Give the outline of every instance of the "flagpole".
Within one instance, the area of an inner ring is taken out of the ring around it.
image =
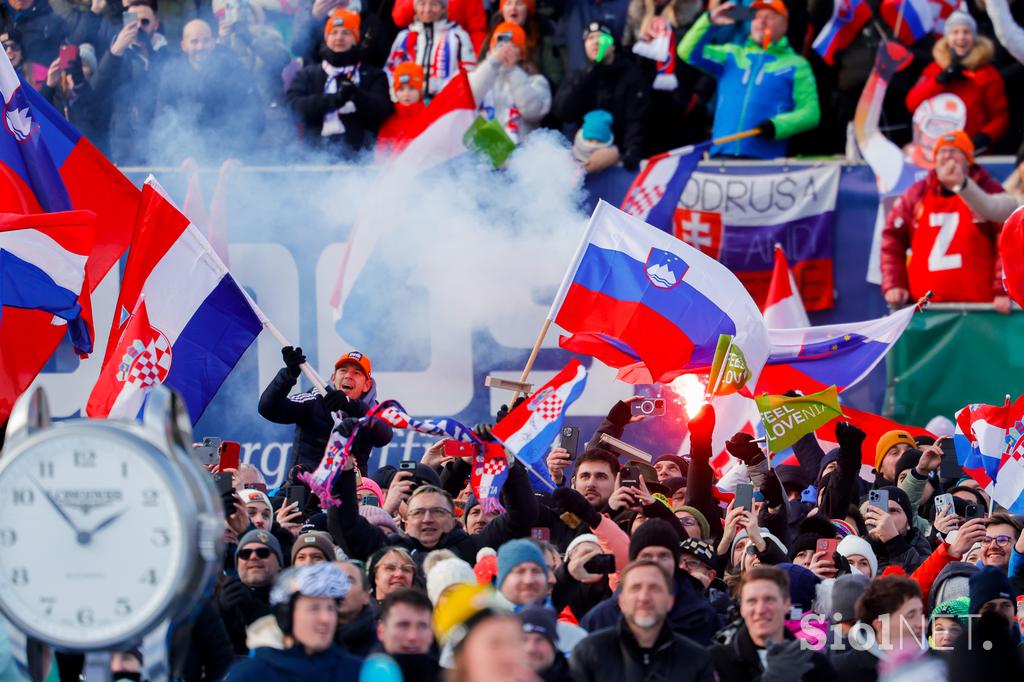
[[[550,326],[552,321],[549,316],[544,322],[521,375],[520,378],[520,383],[525,383],[531,371]],[[521,391],[516,390],[513,395],[511,401],[513,403],[517,400],[520,395]]]
[[[507,448],[506,451],[512,459],[519,462],[542,483],[552,492],[556,491],[556,486],[552,485],[546,478],[542,476],[527,462],[511,453]]]
[[[933,291],[929,290],[919,299],[915,305],[915,312],[921,312],[927,308],[933,296]]]

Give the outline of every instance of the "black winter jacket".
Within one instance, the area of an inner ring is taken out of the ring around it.
[[[476,564],[476,554],[483,546],[497,548],[507,540],[529,536],[531,528],[536,525],[538,506],[525,468],[517,462],[510,469],[508,478],[502,490],[501,501],[506,511],[491,521],[480,533],[471,536],[460,525],[442,536],[434,547],[425,547],[415,538],[403,533],[388,534],[359,515],[355,489],[355,470],[343,471],[336,478],[334,492],[341,504],[328,510],[328,529],[337,544],[345,543],[351,558],[365,561],[380,548],[387,546],[399,546],[407,549],[419,565],[429,552],[438,549],[448,549],[471,565]]]
[[[610,64],[591,63],[586,68],[570,73],[559,89],[553,103],[553,112],[562,122],[571,127],[572,135],[582,124],[583,115],[595,109],[603,109],[612,113],[614,142],[621,154],[623,166],[630,170],[635,169],[644,155],[650,106],[650,85],[639,68],[620,56]]]
[[[286,368],[282,368],[261,395],[258,410],[261,416],[274,423],[296,425],[291,465],[299,464],[310,472],[315,470],[323,456],[334,422],[323,401],[323,397],[314,391],[288,395],[298,380]],[[374,420],[372,425],[361,430],[353,443],[352,452],[361,471],[365,474],[369,454],[374,447],[382,447],[391,441],[393,434],[391,426],[380,420]],[[344,435],[349,435],[357,422],[358,416],[352,416],[343,420],[341,428]],[[376,393],[376,381],[361,401],[366,407],[373,404]],[[356,410],[354,405],[353,413],[365,414],[365,409]]]
[[[389,93],[387,77],[382,70],[364,63],[358,66],[358,78],[356,84],[340,87],[338,94],[326,94],[327,74],[319,62],[304,66],[295,76],[286,93],[287,100],[302,126],[304,139],[313,148],[330,148],[348,154],[373,147],[379,127],[391,115],[393,108]],[[343,100],[340,111],[354,107],[354,111],[338,114],[344,129],[343,133],[326,137],[321,136],[324,117],[328,111],[337,107],[331,105],[332,98]]]
[[[31,7],[16,14],[6,2],[0,2],[0,33],[8,33],[15,29],[21,33],[23,55],[24,59],[47,67],[57,56],[59,47],[67,33],[66,23],[53,12],[48,0],[36,0]],[[97,46],[98,51],[107,46]]]
[[[378,647],[378,641],[376,630],[377,613],[370,605],[366,605],[356,618],[348,623],[339,623],[335,635],[335,642],[343,647],[353,655],[364,660],[372,651]]]
[[[714,668],[719,682],[759,682],[764,671],[757,648],[753,642],[745,625],[741,625],[730,643],[714,645],[711,650],[711,657],[714,663]],[[812,654],[814,668],[801,679],[805,682],[828,682],[834,679],[835,671],[824,654],[816,651]],[[785,629],[784,639],[789,642],[796,637]],[[795,678],[792,682],[801,682]]]
[[[699,645],[686,637],[673,633],[670,628],[663,626],[655,645],[649,650],[641,649],[629,628],[620,617],[617,625],[596,632],[584,639],[575,647],[570,660],[571,668],[578,682],[712,682],[714,678],[710,655]]]

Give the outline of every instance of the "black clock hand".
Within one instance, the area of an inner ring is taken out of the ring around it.
[[[67,514],[52,495],[44,489],[40,483],[34,479],[30,479],[42,493],[58,514],[72,529],[76,534],[76,539],[79,544],[88,544],[91,539],[91,535],[80,530],[71,518]]]

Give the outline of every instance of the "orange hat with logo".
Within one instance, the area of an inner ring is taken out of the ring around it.
[[[957,130],[941,135],[937,140],[933,149],[933,158],[936,158],[941,148],[948,147],[953,147],[962,151],[970,164],[974,164],[974,146],[968,135],[962,130]]]
[[[405,61],[396,66],[393,75],[393,87],[396,92],[400,86],[407,85],[411,86],[418,90],[422,90],[424,85],[424,70],[419,64],[413,61]]]
[[[781,15],[788,17],[788,9],[782,0],[755,0],[750,6],[752,10],[769,9]]]
[[[351,351],[339,357],[334,366],[335,370],[346,364],[354,364],[360,367],[368,378],[371,374],[371,362],[369,357],[358,351]]]
[[[490,43],[490,49],[494,49],[497,44],[504,41],[510,41],[524,51],[526,48],[526,35],[524,29],[518,24],[511,22],[504,22],[497,25],[494,29]]]
[[[354,36],[357,43],[360,41],[360,26],[361,20],[359,14],[346,9],[339,8],[331,12],[325,24],[324,33],[325,42],[331,30],[336,27],[342,27],[348,29]]]

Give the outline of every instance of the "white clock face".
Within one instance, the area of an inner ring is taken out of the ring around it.
[[[9,617],[22,629],[69,647],[86,649],[115,643],[151,620],[172,596],[184,563],[185,529],[178,499],[188,499],[186,491],[173,491],[167,477],[149,457],[138,453],[139,445],[123,437],[112,438],[97,432],[70,431],[65,434],[55,434],[17,457],[0,457],[0,603]]]

